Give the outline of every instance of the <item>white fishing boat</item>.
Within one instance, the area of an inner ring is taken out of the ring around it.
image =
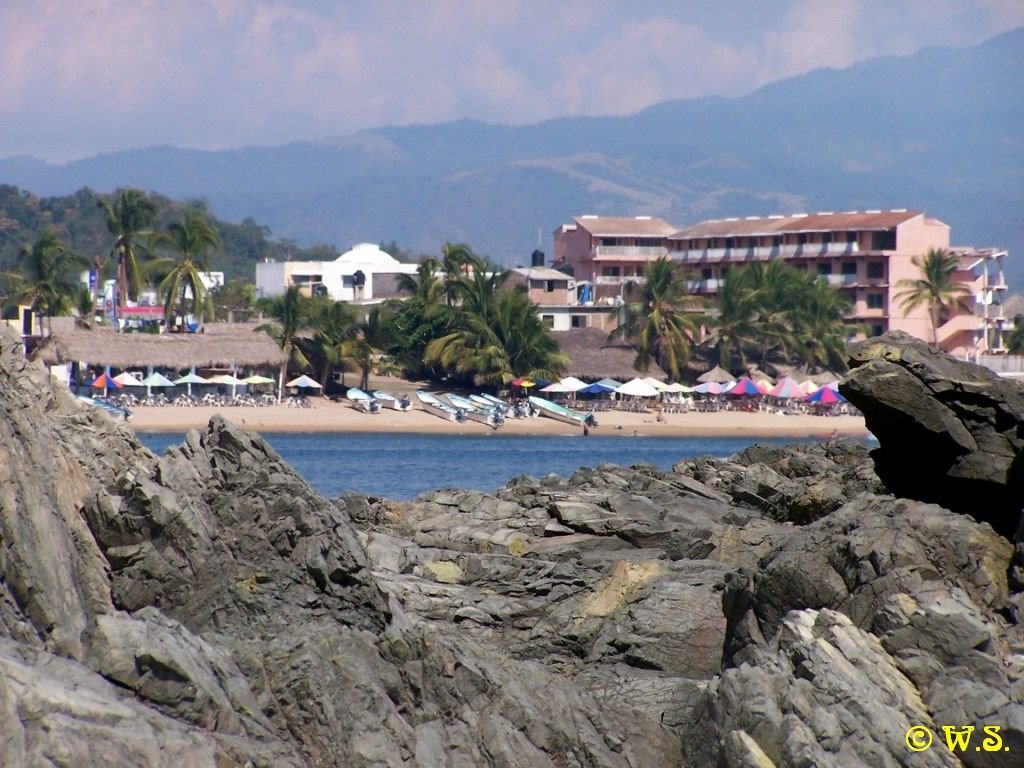
[[[391,393],[381,390],[377,390],[372,393],[373,397],[380,401],[383,407],[389,407],[399,411],[408,411],[412,409],[412,400],[406,395],[397,396]]]
[[[461,422],[466,421],[466,416],[465,412],[450,405],[442,401],[432,393],[420,390],[415,393],[422,409],[445,420]]]
[[[573,410],[543,398],[531,395],[528,399],[531,406],[543,416],[577,426],[594,427],[598,424],[593,414]]]
[[[361,389],[353,387],[348,390],[346,396],[352,402],[353,407],[367,413],[374,414],[379,413],[381,409],[381,405],[380,401]]]
[[[504,424],[504,416],[496,406],[491,405],[486,407],[477,405],[473,400],[455,394],[449,393],[444,396],[452,406],[465,412],[467,418],[487,425],[495,429]]]

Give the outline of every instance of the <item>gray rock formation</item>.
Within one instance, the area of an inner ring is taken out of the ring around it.
[[[873,454],[876,471],[888,488],[896,495],[934,502],[989,522],[1004,535],[1013,536],[1024,508],[1024,390],[1019,383],[1000,377],[985,368],[954,359],[904,332],[891,332],[855,345],[850,350],[852,370],[839,389],[864,415],[869,429],[879,438],[880,446]]]
[[[1022,593],[1010,574],[1015,545],[988,525],[931,503],[890,495],[863,445],[846,440],[801,447],[754,447],[730,459],[696,459],[662,472],[648,466],[580,468],[572,477],[518,478],[496,493],[440,490],[405,503],[348,494],[330,502],[318,496],[257,437],[240,433],[219,419],[160,458],[141,447],[130,430],[58,392],[45,373],[4,350],[0,365],[0,766],[821,766],[1014,765],[1024,760],[1024,644],[1017,618]],[[980,730],[965,753],[943,747],[942,726],[999,726],[1000,751],[983,751]],[[937,742],[927,752],[910,752],[905,737],[910,726],[924,726]]]

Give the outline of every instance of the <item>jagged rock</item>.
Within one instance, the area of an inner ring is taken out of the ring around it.
[[[64,396],[41,369],[23,364],[6,346],[0,353],[0,703],[0,764],[100,766],[661,766],[954,765],[957,759],[945,748],[912,755],[904,740],[907,726],[998,724],[1011,756],[1024,752],[1024,634],[1016,621],[1024,600],[1012,571],[1013,545],[990,527],[941,507],[888,495],[864,447],[852,441],[750,449],[729,459],[694,459],[664,473],[650,466],[583,468],[570,477],[518,478],[493,495],[448,488],[402,503],[353,495],[323,500],[259,438],[241,433],[218,419],[160,458],[148,453],[129,431]],[[997,766],[999,754],[964,754],[967,766]]]
[[[849,353],[852,370],[840,385],[840,390],[864,415],[867,426],[881,444],[872,454],[878,475],[895,495],[938,503],[990,523],[1007,537],[1015,534],[1024,506],[1024,390],[1019,383],[1000,377],[985,368],[955,359],[904,332],[890,332],[851,346]]]

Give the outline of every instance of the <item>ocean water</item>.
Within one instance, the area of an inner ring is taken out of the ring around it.
[[[683,459],[704,455],[728,457],[755,443],[782,445],[813,441],[788,438],[684,438],[609,436],[504,436],[493,433],[476,436],[457,435],[329,434],[266,433],[262,435],[281,457],[295,469],[321,494],[330,497],[348,491],[406,501],[424,492],[444,488],[461,488],[493,492],[520,474],[541,477],[551,473],[567,476],[580,467],[609,463],[624,466],[645,462],[664,470]],[[184,434],[138,434],[144,444],[158,454],[184,440]]]

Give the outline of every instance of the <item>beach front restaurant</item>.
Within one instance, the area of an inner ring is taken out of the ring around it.
[[[60,327],[55,322],[51,334],[35,350],[32,357],[46,364],[54,375],[70,386],[78,384],[89,369],[144,370],[150,373],[157,369],[177,371],[203,369],[216,369],[240,372],[244,370],[276,372],[288,357],[266,333],[255,330],[255,324],[210,323],[205,325],[203,333],[181,334],[119,333],[109,328],[84,329],[72,326]]]

